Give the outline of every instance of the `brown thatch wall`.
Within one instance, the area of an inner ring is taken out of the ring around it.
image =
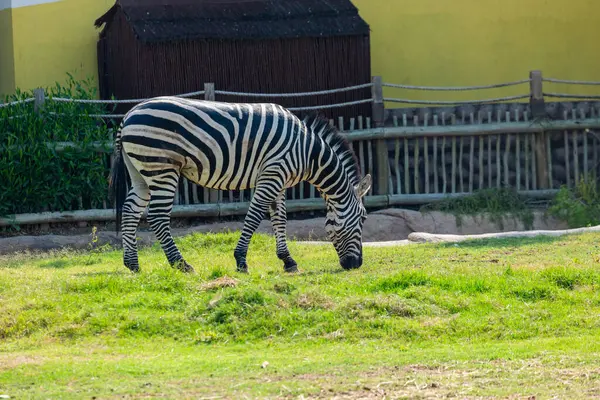
[[[321,37],[303,37],[248,39],[197,39],[162,41],[148,41],[140,40],[121,8],[115,6],[98,43],[98,53],[101,96],[106,99],[112,95],[119,99],[138,98],[177,94],[202,90],[206,82],[214,82],[217,90],[274,93],[317,91],[366,83],[371,80],[369,34]],[[289,98],[268,98],[217,96],[217,100],[235,102],[275,102],[287,107],[311,106],[352,101],[370,97],[370,88],[356,91],[315,97]],[[367,104],[322,111],[328,118],[364,116],[371,116],[371,106]],[[132,106],[120,106],[118,111],[122,113]]]

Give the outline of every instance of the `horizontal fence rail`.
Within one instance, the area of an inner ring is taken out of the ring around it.
[[[600,94],[570,94],[544,91],[543,83],[574,85],[600,86],[600,82],[563,80],[543,77],[540,71],[532,71],[528,79],[495,84],[472,86],[421,86],[386,83],[378,76],[368,83],[348,87],[309,92],[289,93],[252,93],[218,90],[209,82],[203,90],[177,95],[181,97],[201,96],[207,100],[215,100],[215,95],[271,99],[276,103],[283,98],[320,96],[366,89],[371,89],[371,95],[359,100],[314,106],[290,107],[292,111],[335,109],[363,104],[371,104],[371,114],[331,118],[328,122],[339,129],[353,147],[362,174],[370,173],[375,181],[364,202],[368,208],[423,204],[449,197],[459,197],[486,188],[512,188],[525,195],[537,198],[551,198],[562,185],[573,187],[579,180],[600,174],[600,100]],[[176,196],[173,217],[221,217],[229,215],[244,215],[254,190],[224,191],[202,188],[182,177]],[[15,106],[15,114],[8,114],[7,120],[27,117],[30,109],[41,117],[56,120],[70,114],[44,108],[53,101],[58,104],[105,105],[108,112],[82,113],[80,117],[116,121],[125,115],[110,112],[110,106],[139,103],[149,99],[97,100],[46,96],[43,90],[37,89],[32,97],[0,105],[3,113]],[[0,220],[0,225],[112,220],[115,214],[108,198],[98,209],[26,214]],[[518,95],[469,100],[423,100],[383,96],[383,89],[453,92],[477,91],[519,86],[529,84],[529,91]],[[305,182],[287,190],[288,212],[324,210],[324,202],[314,187]],[[85,143],[85,149],[104,154],[108,166],[113,148],[114,124],[107,139]],[[57,154],[84,150],[79,143],[68,141],[50,141],[45,144]],[[15,150],[14,145],[0,144],[0,154]],[[410,107],[386,108],[385,102],[404,104]],[[561,102],[546,102],[551,98],[569,99]]]

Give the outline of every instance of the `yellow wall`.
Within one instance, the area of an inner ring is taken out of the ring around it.
[[[44,4],[16,8],[12,8],[15,86],[23,90],[29,90],[38,87],[52,86],[57,82],[64,82],[69,72],[77,78],[93,78],[97,83],[97,58],[96,47],[98,32],[93,22],[114,4],[114,0],[61,0]]]
[[[385,82],[417,85],[440,86],[480,85],[525,79],[531,69],[541,69],[544,76],[564,79],[600,81],[600,53],[597,40],[600,36],[600,0],[353,0],[361,15],[371,25],[372,69],[373,75],[382,75]],[[521,85],[514,88],[468,92],[425,92],[390,89],[384,91],[384,96],[416,99],[463,100],[528,93],[528,85]],[[569,86],[544,84],[545,90],[578,93],[600,93],[600,87]]]
[[[0,11],[0,101],[2,101],[5,96],[14,92],[15,88],[14,65],[13,39],[12,28],[12,9],[5,9]]]
[[[581,80],[600,80],[600,55],[597,40],[600,35],[600,0],[353,0],[363,17],[371,25],[372,63],[373,74],[382,75],[386,82],[420,85],[477,85],[524,79],[532,69],[541,69],[545,76]],[[114,0],[27,0],[51,3],[12,9],[12,49],[6,22],[11,10],[0,11],[0,91],[15,87],[27,90],[64,81],[67,72],[74,73],[77,78],[92,77],[97,80],[96,44],[98,33],[92,23],[114,4]],[[391,89],[385,91],[385,96],[417,99],[464,100],[527,93],[527,84],[514,88],[469,92],[422,92]],[[545,90],[599,94],[599,87],[572,87],[545,84]],[[10,66],[14,57],[14,75],[11,79]]]

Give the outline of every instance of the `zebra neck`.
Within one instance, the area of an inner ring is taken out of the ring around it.
[[[339,157],[333,149],[319,137],[313,136],[313,143],[307,143],[306,153],[308,156],[306,162],[306,180],[317,188],[322,194],[327,201],[331,201],[337,203],[341,202],[348,196],[353,188],[350,182],[349,176],[345,170]]]

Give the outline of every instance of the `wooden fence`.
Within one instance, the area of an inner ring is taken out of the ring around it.
[[[282,94],[235,93],[249,97],[271,97],[275,103],[282,96],[306,96],[371,87],[372,97],[353,102],[292,110],[300,113],[314,109],[342,107],[367,102],[372,104],[372,115],[329,121],[340,129],[352,145],[358,157],[362,174],[371,173],[374,177],[374,185],[364,201],[368,208],[427,203],[449,196],[462,196],[480,189],[507,187],[515,188],[525,195],[549,198],[563,185],[571,187],[582,177],[597,176],[600,172],[599,156],[600,146],[600,96],[544,92],[543,82],[568,85],[595,85],[600,88],[600,82],[568,81],[542,77],[541,71],[532,71],[528,79],[492,85],[464,87],[434,87],[401,85],[384,83],[381,77],[374,77],[371,83],[319,92]],[[182,178],[172,216],[212,216],[239,215],[246,212],[253,190],[237,191],[207,190]],[[527,86],[522,95],[469,101],[431,101],[384,97],[384,87],[393,90],[462,91],[480,90],[519,85]],[[31,223],[84,220],[104,220],[113,218],[112,209],[15,216],[11,221],[0,219],[0,226],[10,223]],[[323,209],[324,203],[312,185],[303,183],[287,190],[289,212]],[[212,83],[206,83],[204,90],[183,96],[219,100],[233,93],[218,90]],[[79,101],[74,99],[45,99],[43,91],[36,91],[35,108],[41,109],[45,101]],[[82,100],[82,102],[139,102],[139,100]],[[400,103],[405,107],[385,108],[384,103]],[[101,147],[110,150],[113,144],[105,143]],[[561,101],[548,102],[552,97]]]

